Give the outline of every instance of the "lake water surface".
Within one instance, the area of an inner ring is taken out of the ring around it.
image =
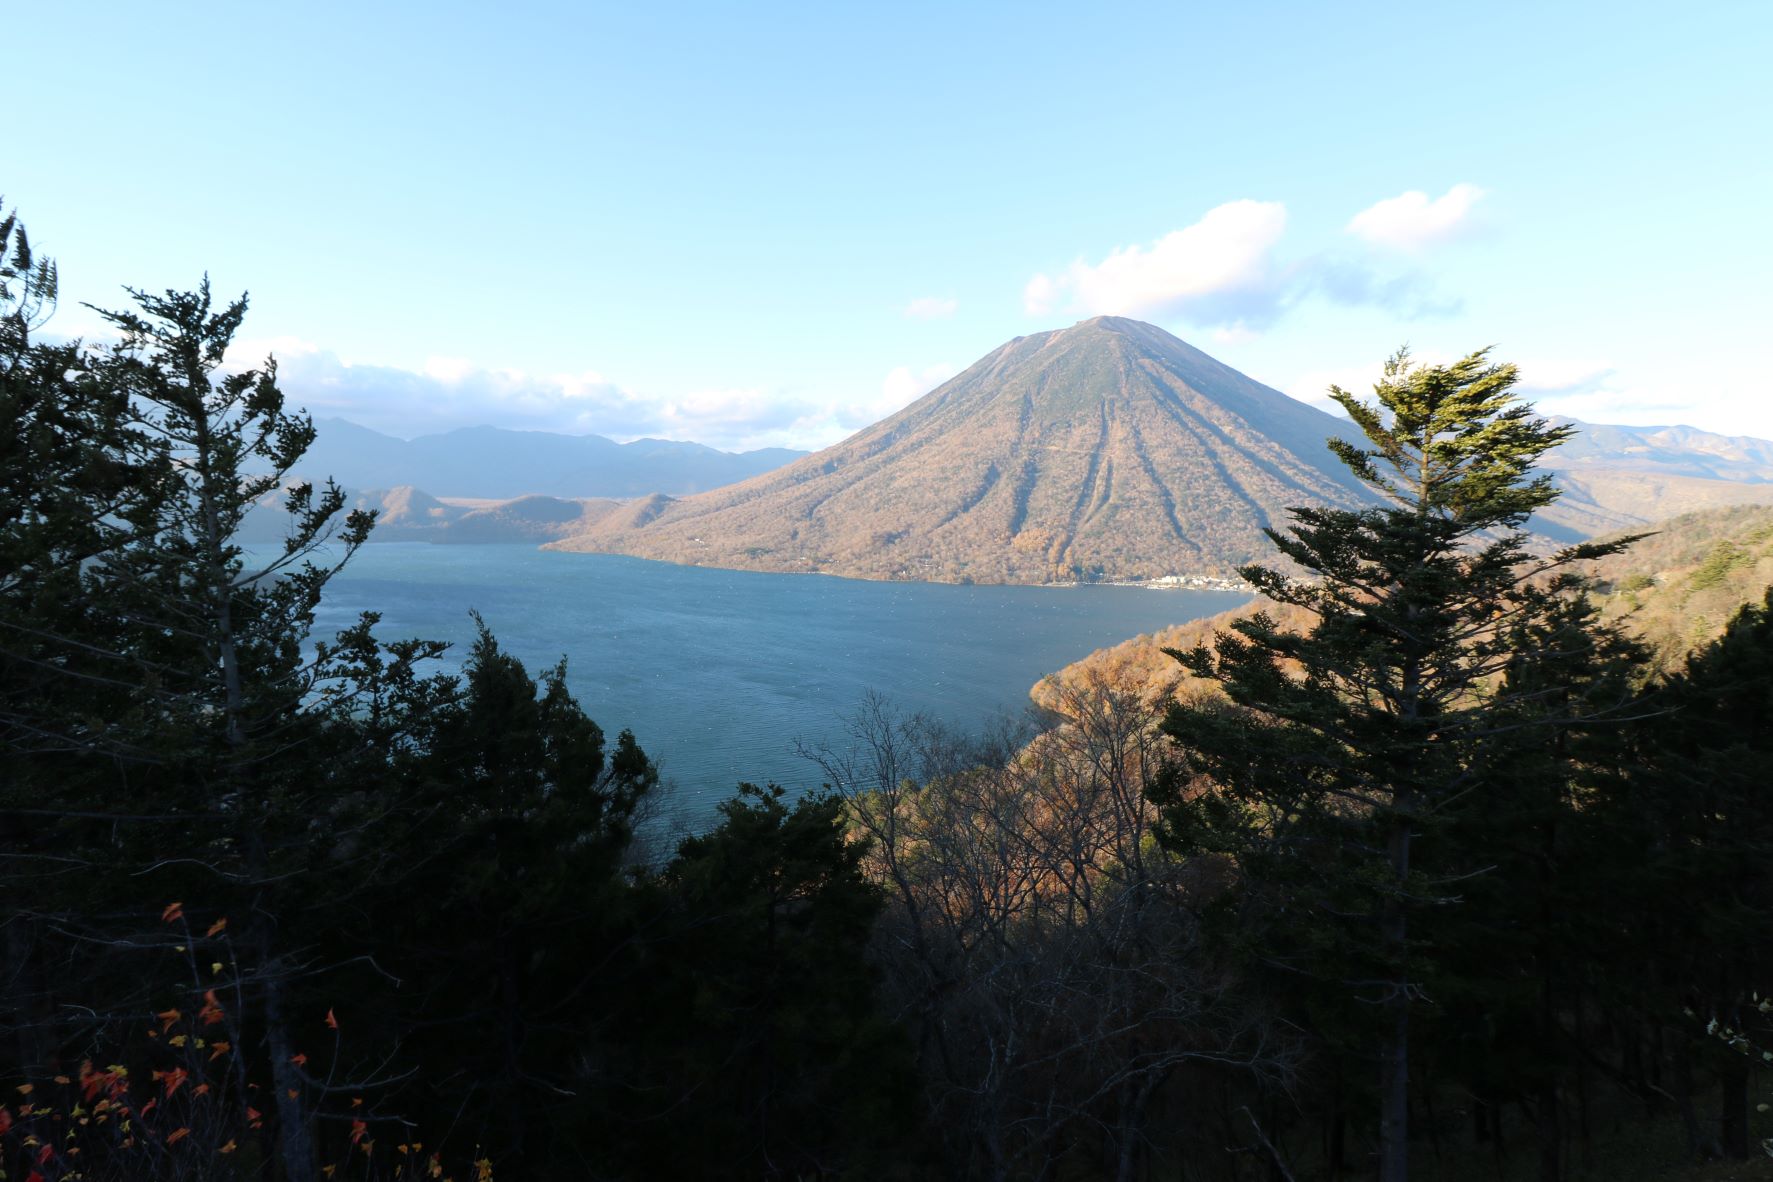
[[[680,566],[611,555],[546,553],[529,546],[457,546],[388,542],[366,546],[328,586],[316,632],[327,637],[368,608],[382,612],[381,637],[421,636],[455,642],[458,663],[474,634],[469,609],[479,610],[503,646],[536,672],[566,656],[570,689],[610,736],[628,727],[677,789],[672,812],[703,815],[741,780],[816,788],[817,770],[791,753],[794,740],[836,739],[840,719],[872,688],[906,711],[926,711],[958,727],[977,727],[1001,712],[1020,712],[1035,681],[1102,646],[1236,606],[1248,597],[1236,593],[1109,587],[1046,588],[873,582],[812,575],[777,575]]]

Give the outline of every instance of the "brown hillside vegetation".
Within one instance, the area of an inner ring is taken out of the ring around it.
[[[455,544],[542,543],[581,532],[607,515],[633,511],[633,504],[604,499],[569,499],[535,495],[504,501],[464,501],[438,498],[407,485],[383,492],[371,491],[357,495],[354,507],[375,510],[378,516],[373,541],[420,541]]]
[[[1651,527],[1655,532],[1621,553],[1590,565],[1603,616],[1618,621],[1652,647],[1660,664],[1667,665],[1721,634],[1727,621],[1745,604],[1759,601],[1773,581],[1773,506],[1739,505],[1679,516]],[[1302,610],[1256,598],[1246,606],[1133,638],[1094,652],[1037,683],[1029,692],[1035,704],[1067,715],[1066,698],[1098,686],[1133,693],[1146,702],[1164,700],[1191,685],[1165,648],[1188,649],[1206,642],[1238,618],[1263,610],[1285,626],[1303,631],[1311,618]]]
[[[1660,662],[1667,663],[1721,634],[1727,622],[1746,603],[1760,600],[1773,579],[1773,506],[1738,505],[1681,515],[1651,527],[1656,532],[1623,552],[1593,565],[1601,605],[1606,616],[1623,620],[1629,629],[1650,644]]]
[[[1030,690],[1030,697],[1038,706],[1067,715],[1073,713],[1069,703],[1077,696],[1110,686],[1115,692],[1135,694],[1144,704],[1163,702],[1196,684],[1164,650],[1189,650],[1202,643],[1210,646],[1216,633],[1227,629],[1233,621],[1263,611],[1285,626],[1296,629],[1308,628],[1310,616],[1301,609],[1256,598],[1247,604],[1216,615],[1183,623],[1149,634],[1140,635],[1096,651],[1043,679]]]
[[[1136,321],[1106,317],[1011,341],[911,406],[839,444],[742,484],[661,504],[649,521],[612,516],[554,549],[611,551],[680,562],[786,572],[813,571],[873,578],[1036,583],[1084,578],[1141,579],[1181,573],[1224,575],[1268,550],[1261,531],[1294,504],[1357,504],[1361,495],[1324,443],[1346,424],[1232,370],[1160,329]]]

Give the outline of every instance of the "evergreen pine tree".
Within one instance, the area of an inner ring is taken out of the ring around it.
[[[1540,560],[1530,554],[1525,522],[1557,495],[1549,477],[1532,472],[1536,461],[1572,431],[1540,420],[1511,393],[1518,373],[1480,351],[1448,365],[1415,365],[1403,351],[1389,361],[1371,404],[1333,386],[1331,392],[1365,436],[1364,447],[1334,439],[1329,447],[1375,494],[1377,505],[1361,509],[1299,508],[1289,532],[1268,534],[1293,571],[1253,566],[1241,572],[1264,596],[1308,610],[1316,619],[1308,632],[1285,631],[1264,613],[1239,621],[1209,648],[1174,654],[1195,675],[1218,682],[1235,709],[1176,704],[1163,725],[1181,752],[1180,768],[1157,791],[1171,845],[1185,852],[1217,851],[1235,856],[1246,879],[1274,891],[1276,906],[1346,934],[1331,947],[1301,948],[1302,966],[1337,978],[1374,1007],[1378,1060],[1381,1182],[1403,1182],[1408,1173],[1409,1036],[1413,1010],[1422,995],[1420,966],[1414,962],[1412,923],[1425,907],[1452,899],[1450,876],[1415,861],[1416,842],[1480,784],[1475,760],[1508,699],[1500,688],[1519,626],[1562,586],[1560,567],[1623,545],[1583,545]],[[1207,792],[1189,789],[1189,773],[1214,785]]]
[[[1625,900],[1638,921],[1643,964],[1657,966],[1653,993],[1664,1014],[1692,1013],[1685,1030],[1710,1032],[1698,1042],[1699,1058],[1718,1070],[1722,1102],[1715,1144],[1728,1156],[1742,1158],[1749,1154],[1749,1046],[1767,1046],[1772,1031],[1759,1004],[1773,981],[1773,796],[1767,792],[1767,761],[1773,753],[1773,587],[1761,603],[1743,606],[1718,639],[1697,651],[1657,689],[1658,712],[1649,729],[1645,766],[1632,778],[1636,797],[1624,811],[1643,855]],[[1695,1151],[1713,1143],[1687,1112]],[[1682,1104],[1691,1104],[1691,1092],[1683,1087]]]

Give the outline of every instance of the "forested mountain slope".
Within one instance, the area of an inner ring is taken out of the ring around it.
[[[594,529],[557,547],[742,568],[942,581],[1041,582],[1079,578],[1138,579],[1177,573],[1225,574],[1267,550],[1261,529],[1282,519],[1286,507],[1304,503],[1356,504],[1363,495],[1323,445],[1341,421],[1234,371],[1160,329],[1136,321],[1105,317],[1010,341],[908,408],[832,447],[734,487],[671,502],[642,527]]]

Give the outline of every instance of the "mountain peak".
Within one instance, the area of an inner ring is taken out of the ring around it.
[[[1137,579],[1170,574],[1224,574],[1270,550],[1261,529],[1280,522],[1292,504],[1360,504],[1363,492],[1324,446],[1338,421],[1226,367],[1160,328],[1124,317],[1096,317],[1064,329],[1011,340],[906,408],[830,448],[743,484],[676,501],[636,528],[621,528],[613,517],[585,537],[557,545],[724,566],[911,579],[1038,583],[1079,578]]]

